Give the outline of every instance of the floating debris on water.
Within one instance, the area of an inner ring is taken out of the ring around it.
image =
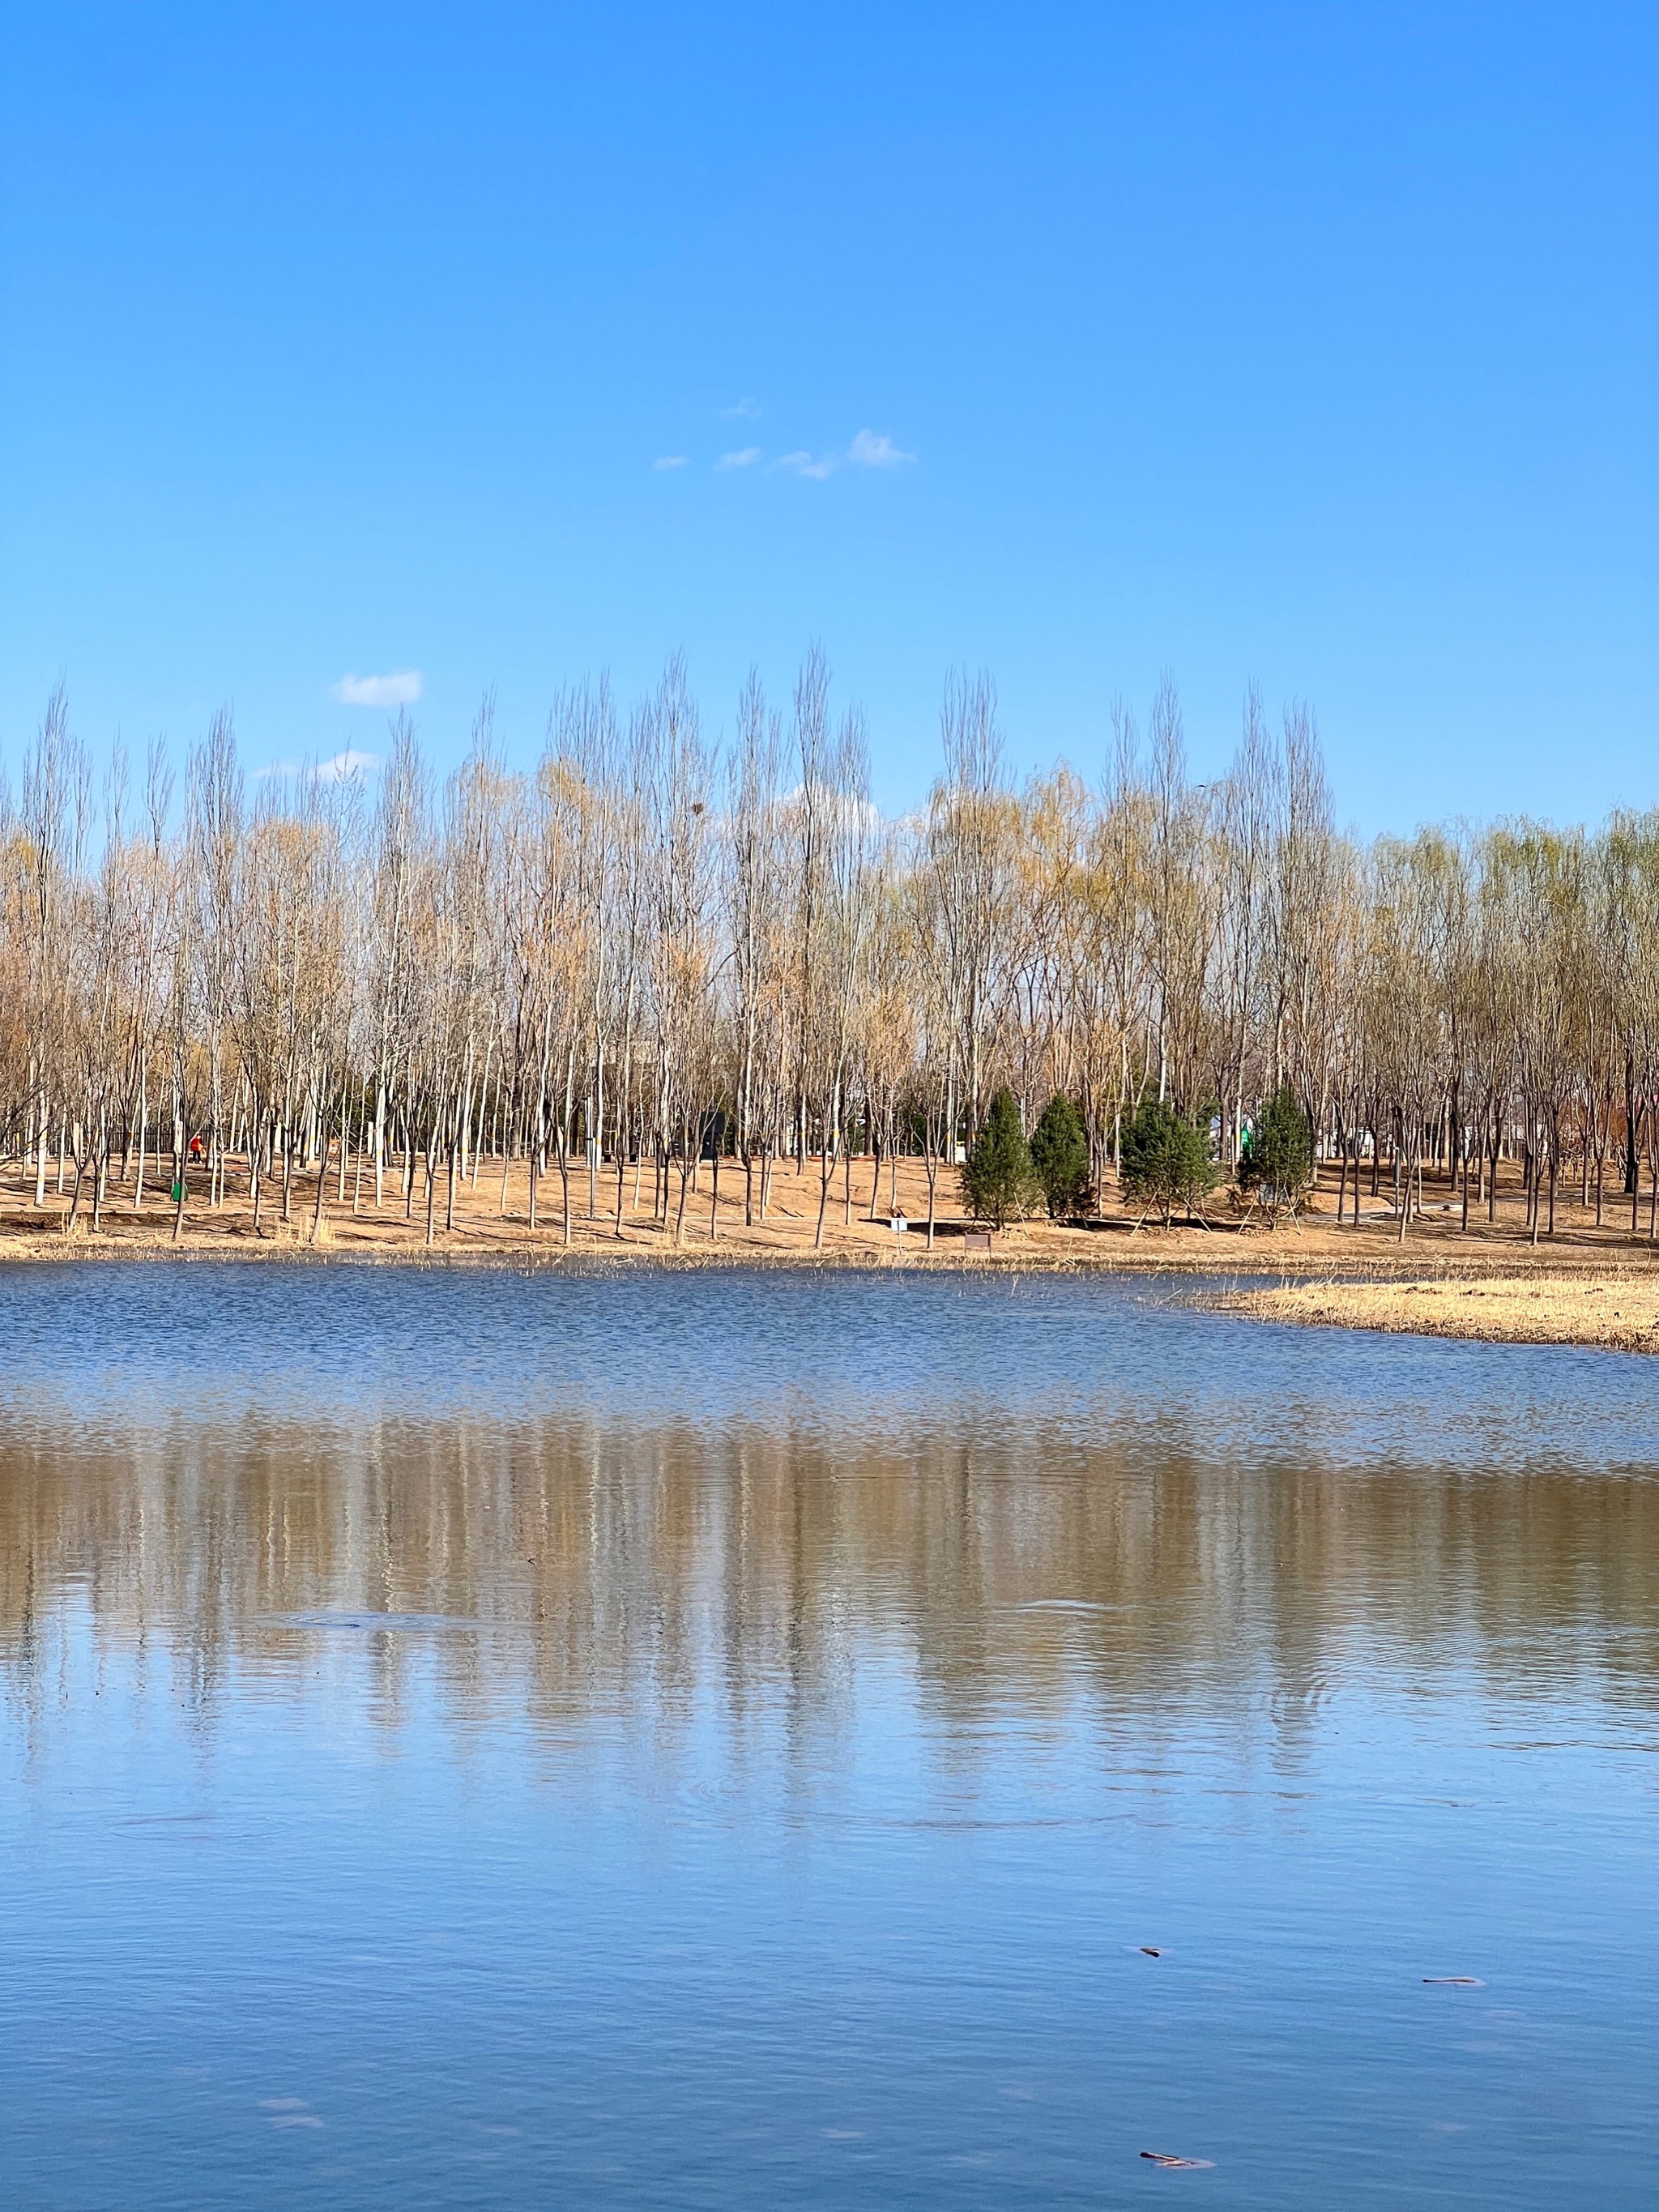
[[[1486,1983],[1478,1978],[1465,1976],[1423,1977],[1424,1985],[1447,1986],[1463,1988],[1483,1988],[1486,1986]]]
[[[380,1634],[433,1634],[452,1632],[481,1633],[520,1628],[523,1624],[507,1619],[483,1616],[394,1613],[366,1609],[356,1611],[317,1611],[269,1617],[268,1625],[276,1628],[355,1632]]]
[[[1214,2162],[1207,2160],[1189,2158],[1175,2154],[1143,2150],[1139,2154],[1139,2157],[1165,2169],[1197,2170],[1212,2170]]]

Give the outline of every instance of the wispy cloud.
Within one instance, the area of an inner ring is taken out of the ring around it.
[[[734,420],[752,420],[759,418],[762,410],[757,402],[750,397],[745,397],[732,405],[722,410],[723,419]]]
[[[810,480],[823,481],[843,466],[895,470],[915,461],[915,454],[899,448],[889,435],[862,428],[854,435],[845,452],[816,454],[802,449],[781,455],[773,466]]]
[[[657,471],[670,471],[678,470],[688,465],[690,457],[683,454],[660,456],[653,462],[653,469]]]
[[[751,446],[739,450],[727,453],[721,456],[716,466],[722,470],[750,468],[763,459],[762,448]]]
[[[413,703],[420,698],[423,678],[419,670],[360,678],[349,672],[332,687],[332,697],[344,704],[383,708]]]
[[[321,762],[283,760],[253,771],[256,782],[274,779],[295,779],[302,782],[341,783],[360,780],[378,771],[381,757],[374,753],[349,748]]]
[[[853,438],[845,459],[852,465],[895,470],[915,460],[915,453],[900,450],[888,434],[861,429]]]

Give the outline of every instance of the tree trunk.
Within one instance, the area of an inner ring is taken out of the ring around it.
[[[673,1243],[678,1249],[683,1243],[683,1228],[690,1185],[690,1163],[688,1156],[690,1143],[689,1130],[683,1133],[679,1164],[679,1183],[678,1204],[675,1213],[673,1229]],[[665,1159],[665,1218],[667,1208],[667,1164]]]
[[[822,1247],[827,1207],[828,1193],[833,1176],[835,1162],[834,1153],[827,1141],[820,1157],[820,1188],[813,1248],[817,1249]]]
[[[1462,1188],[1461,1233],[1467,1236],[1469,1228],[1470,1190],[1472,1157],[1466,1130],[1464,1133],[1464,1147],[1462,1164]]]
[[[181,1117],[175,1113],[173,1152],[173,1217],[172,1241],[175,1245],[181,1243],[185,1209],[186,1187],[186,1152]]]
[[[320,1109],[319,1118],[319,1133],[322,1155],[319,1165],[316,1194],[309,1241],[313,1248],[318,1243],[324,1219],[325,1195],[328,1171],[331,1133]]]

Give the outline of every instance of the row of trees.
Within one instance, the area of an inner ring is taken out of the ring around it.
[[[163,1188],[178,1211],[236,1192],[290,1218],[302,1173],[315,1220],[331,1201],[452,1218],[459,1185],[520,1168],[531,1222],[609,1221],[643,1204],[683,1236],[697,1161],[740,1178],[746,1219],[764,1218],[780,1158],[815,1175],[817,1234],[836,1202],[851,1217],[850,1155],[890,1160],[904,1151],[925,1162],[931,1205],[1005,1086],[1028,1133],[1056,1095],[1076,1103],[1087,1188],[1121,1164],[1125,1130],[1147,1099],[1201,1130],[1224,1166],[1237,1164],[1264,1102],[1287,1086],[1338,1173],[1341,1211],[1386,1187],[1404,1236],[1428,1176],[1450,1177],[1463,1209],[1497,1210],[1499,1158],[1519,1158],[1522,1216],[1533,1236],[1552,1230],[1564,1176],[1598,1214],[1621,1195],[1651,1236],[1659,1208],[1659,816],[1616,817],[1599,834],[1521,822],[1361,843],[1337,830],[1311,717],[1294,707],[1274,729],[1253,696],[1231,770],[1208,784],[1188,776],[1176,691],[1161,686],[1143,731],[1119,708],[1105,771],[1093,782],[1064,764],[1017,787],[1006,766],[990,681],[955,678],[943,702],[941,772],[916,816],[890,822],[872,805],[863,719],[832,709],[827,668],[813,654],[783,707],[750,679],[722,745],[712,744],[679,662],[627,714],[601,684],[561,698],[533,770],[507,768],[485,703],[462,765],[440,783],[401,719],[375,778],[248,777],[222,717],[175,769],[156,747],[137,775],[119,752],[98,774],[56,696],[27,747],[0,842],[0,1139],[44,1205],[50,1183],[89,1218]]]

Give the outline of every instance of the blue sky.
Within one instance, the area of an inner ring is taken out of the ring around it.
[[[627,696],[680,647],[716,729],[752,659],[781,693],[813,639],[869,715],[879,798],[907,805],[932,774],[941,681],[953,664],[994,670],[1014,761],[1100,766],[1113,696],[1143,703],[1165,666],[1182,684],[1194,768],[1224,764],[1247,682],[1316,707],[1342,813],[1367,830],[1522,808],[1576,817],[1659,799],[1654,99],[1659,19],[1649,7],[1490,5],[669,6],[73,4],[11,15],[0,198],[0,743],[10,763],[60,674],[85,738],[187,741],[228,701],[251,764],[379,744],[384,714],[332,696],[342,678],[421,672],[416,720],[437,757],[453,758],[487,684],[510,753],[528,757],[560,684],[605,667]]]

